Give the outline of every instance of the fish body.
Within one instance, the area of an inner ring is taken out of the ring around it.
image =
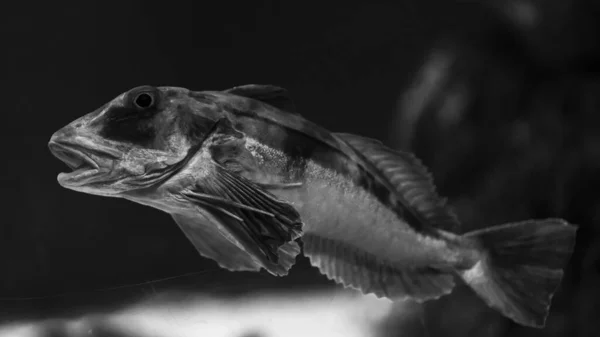
[[[270,192],[291,203],[299,212],[304,223],[304,233],[346,242],[374,255],[387,256],[392,260],[407,265],[426,265],[455,263],[447,259],[457,255],[456,246],[448,239],[448,234],[444,237],[438,231],[416,217],[409,206],[397,197],[394,187],[354,148],[345,141],[345,137],[354,137],[361,142],[361,137],[343,134],[335,134],[294,114],[284,114],[268,108],[252,107],[249,114],[235,108],[228,117],[245,136],[245,147],[254,157],[258,171],[264,173],[265,177],[258,178],[272,184],[298,184],[298,188],[273,188]]]
[[[486,303],[520,324],[539,327],[544,325],[552,296],[561,279],[563,268],[571,254],[575,238],[575,227],[559,219],[533,220],[493,227],[461,235],[457,233],[459,222],[436,192],[431,175],[414,155],[389,149],[379,141],[355,135],[331,132],[305,119],[294,111],[293,103],[284,89],[272,86],[246,85],[222,91],[195,92],[175,87],[137,87],[119,96],[99,109],[73,122],[54,134],[49,144],[51,151],[75,171],[58,175],[61,186],[81,192],[126,199],[168,212],[201,254],[230,270],[266,270],[275,275],[286,275],[300,252],[297,241],[302,240],[304,253],[321,272],[338,283],[383,297],[423,301],[437,298],[453,291],[455,275],[467,283]]]

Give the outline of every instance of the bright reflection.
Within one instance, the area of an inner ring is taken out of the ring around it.
[[[284,336],[343,336],[348,337],[371,336],[374,325],[388,313],[391,307],[391,301],[378,299],[373,296],[361,296],[348,292],[320,292],[322,293],[285,295],[267,294],[227,300],[205,297],[200,297],[183,306],[176,303],[157,305],[142,304],[119,313],[114,314],[106,319],[120,330],[146,336],[198,336],[198,334],[216,337],[239,337],[254,334],[267,337]]]
[[[13,336],[18,337],[38,337],[45,336],[44,332],[44,328],[42,324],[28,323],[21,324],[8,324],[0,326],[0,337],[11,337]]]
[[[153,337],[176,337],[197,336],[226,337],[328,336],[353,337],[377,336],[377,329],[392,311],[397,312],[399,306],[386,299],[377,299],[374,295],[363,296],[348,290],[288,293],[269,293],[225,299],[211,296],[160,294],[122,310],[102,315],[88,315],[78,319],[61,323],[61,328],[57,330],[55,322],[6,326],[0,329],[0,336],[31,337],[49,336],[41,332],[40,326],[49,324],[63,336],[69,337],[82,336],[104,336],[103,331],[111,330],[110,336]]]

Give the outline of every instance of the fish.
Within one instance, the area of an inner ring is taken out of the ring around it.
[[[379,140],[348,133],[333,132],[306,119],[298,112],[288,90],[277,86],[262,84],[246,84],[223,90],[193,91],[183,87],[143,85],[126,91],[94,111],[84,115],[54,133],[48,144],[49,150],[73,171],[59,174],[57,180],[62,187],[87,194],[124,199],[168,213],[201,256],[213,260],[229,271],[265,271],[276,276],[286,276],[301,253],[326,277],[345,287],[395,301],[410,300],[418,302],[434,300],[451,293],[459,282],[468,285],[487,305],[518,324],[539,329],[546,324],[553,296],[557,290],[575,245],[577,226],[559,218],[532,219],[497,225],[462,233],[459,220],[443,197],[438,194],[431,172],[413,153],[391,149]]]

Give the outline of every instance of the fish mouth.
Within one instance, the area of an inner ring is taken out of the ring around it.
[[[87,182],[89,182],[90,178],[95,177],[100,171],[99,165],[90,156],[85,153],[85,149],[79,147],[73,144],[61,143],[52,141],[48,144],[49,148],[53,155],[65,163],[72,171],[67,173],[59,173],[58,180],[61,185],[66,185],[81,184]]]

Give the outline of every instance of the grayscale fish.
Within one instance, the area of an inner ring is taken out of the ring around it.
[[[459,222],[436,191],[430,173],[414,155],[389,149],[379,141],[351,134],[333,133],[306,120],[294,111],[294,104],[284,89],[265,85],[246,85],[222,91],[195,92],[176,87],[138,87],[122,94],[97,110],[74,121],[54,134],[49,143],[50,150],[74,171],[58,175],[58,181],[63,187],[90,194],[128,199],[169,213],[201,255],[214,260],[222,267],[232,271],[257,271],[263,268],[274,275],[286,275],[300,252],[298,237],[303,241],[303,252],[322,273],[337,283],[393,300],[409,299],[424,301],[438,298],[453,291],[456,276],[471,287],[488,305],[521,325],[544,327],[554,292],[558,287],[575,242],[576,227],[560,219],[530,220],[487,228],[459,235]]]

